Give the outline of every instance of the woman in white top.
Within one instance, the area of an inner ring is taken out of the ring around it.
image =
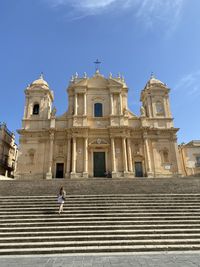
[[[59,213],[58,211],[59,215],[62,211],[63,213],[63,208],[65,199],[66,197],[66,193],[63,187],[64,186],[62,186],[59,191],[58,200],[57,198],[59,205],[60,203],[59,209]]]

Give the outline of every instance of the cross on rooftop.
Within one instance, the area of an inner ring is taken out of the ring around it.
[[[98,71],[99,71],[99,66],[101,63],[98,59],[94,62],[95,66],[95,70]]]

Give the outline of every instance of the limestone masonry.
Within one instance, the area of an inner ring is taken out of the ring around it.
[[[89,78],[86,74],[80,79],[77,74],[71,80],[67,89],[68,95],[68,111],[61,116],[56,116],[56,109],[52,107],[54,96],[47,82],[41,77],[26,88],[25,93],[26,99],[22,124],[22,129],[18,130],[20,137],[20,149],[16,176],[20,178],[40,179],[65,178],[109,177],[115,178],[122,177],[172,177],[181,175],[181,169],[176,134],[179,128],[174,128],[169,101],[169,88],[162,82],[152,76],[141,93],[141,115],[137,116],[128,108],[127,101],[128,88],[123,77],[112,77],[106,78],[97,70],[93,77]]]

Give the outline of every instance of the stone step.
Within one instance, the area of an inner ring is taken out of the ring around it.
[[[106,200],[110,199],[115,200],[120,200],[127,199],[131,200],[160,199],[174,199],[172,200],[181,199],[196,199],[196,200],[200,199],[200,194],[118,194],[103,195],[105,194],[101,195],[67,195],[66,198],[68,200]],[[57,195],[52,195],[40,196],[42,195],[34,196],[30,196],[26,195],[22,196],[21,195],[17,196],[10,195],[9,197],[7,196],[0,196],[0,201],[7,200],[7,201],[18,200],[44,200],[48,200],[55,199]]]
[[[66,215],[63,211],[62,215],[62,219],[79,218],[82,219],[87,218],[89,219],[95,217],[99,219],[102,217],[105,218],[113,217],[116,218],[121,217],[119,218],[126,216],[126,217],[141,218],[149,218],[166,217],[170,216],[170,218],[180,218],[185,217],[187,218],[198,217],[200,216],[200,212],[193,212],[195,213],[187,212],[181,213],[175,212],[155,213],[151,212],[131,213],[133,212],[115,213],[89,213],[91,214],[84,213],[80,213],[70,214],[66,213]],[[31,214],[33,213],[27,214],[15,214],[9,215],[11,214],[6,214],[0,215],[0,219],[11,219],[15,220],[19,219],[23,220],[24,219],[29,219],[29,220],[33,218],[44,219],[44,220],[52,218],[54,219],[58,219],[58,214],[56,209],[56,211],[51,213]]]
[[[59,217],[58,212],[57,196],[39,196],[28,197],[24,196],[15,198],[0,197],[0,255],[32,254],[41,253],[39,254],[60,253],[117,252],[151,251],[178,250],[200,250],[200,194],[191,195],[175,194],[159,195],[161,194],[125,195],[122,194],[118,195],[79,195],[67,196],[64,207],[64,211]]]
[[[95,253],[115,253],[120,252],[118,253],[125,252],[147,252],[170,251],[195,251],[195,250],[199,251],[200,249],[200,245],[198,244],[179,244],[173,245],[175,244],[161,245],[148,245],[144,244],[146,245],[119,245],[109,246],[111,245],[103,246],[95,245],[97,246],[75,247],[62,247],[58,248],[54,247],[42,248],[17,248],[19,247],[12,249],[3,249],[0,251],[0,255],[23,255],[44,254],[65,254],[80,253],[84,254]]]
[[[66,236],[70,235],[75,237],[81,235],[87,236],[88,235],[95,235],[97,234],[103,236],[107,234],[114,235],[137,235],[138,235],[158,234],[159,235],[164,234],[168,235],[169,234],[173,235],[180,234],[184,234],[182,235],[188,234],[192,234],[196,235],[200,234],[200,228],[186,229],[185,228],[181,229],[177,228],[177,229],[138,229],[114,229],[109,230],[105,229],[102,230],[100,229],[92,230],[94,229],[78,230],[74,231],[74,229],[70,229],[66,230],[65,228],[59,230],[54,228],[53,230],[43,231],[27,231],[26,229],[22,232],[14,231],[16,232],[6,232],[0,233],[0,237],[7,237],[23,237],[46,236],[54,237],[61,236]]]
[[[200,205],[169,205],[171,206],[167,205],[152,206],[148,205],[144,206],[140,205],[109,205],[109,204],[98,206],[94,205],[86,206],[68,206],[68,204],[64,205],[65,209],[70,209],[70,211],[74,211],[83,210],[81,211],[88,210],[105,210],[114,209],[118,210],[122,209],[122,210],[126,209],[133,210],[140,210],[149,209],[151,210],[156,209],[169,210],[173,210],[178,209],[176,210],[191,209],[200,210]],[[41,205],[40,207],[35,206],[25,207],[7,207],[1,208],[0,212],[4,212],[4,209],[10,211],[33,211],[50,210],[53,208],[59,207],[57,202],[55,205],[51,205],[45,206]]]
[[[66,221],[68,222],[61,220],[62,221],[46,222],[48,221],[42,222],[32,222],[34,221],[28,222],[17,222],[1,223],[1,229],[3,229],[9,227],[30,227],[35,226],[40,227],[42,226],[49,227],[56,226],[54,227],[63,226],[94,226],[101,225],[103,224],[104,226],[109,225],[109,226],[114,225],[128,225],[126,226],[133,225],[159,225],[157,226],[164,225],[169,225],[171,224],[176,225],[180,224],[181,225],[200,225],[200,220],[187,220],[189,219],[183,220],[143,220],[128,220],[120,219],[122,220],[118,220],[112,221],[114,220],[96,221]]]
[[[111,216],[107,217],[103,217],[103,215],[100,217],[92,217],[94,216],[88,217],[63,217],[63,214],[62,216],[62,222],[68,223],[69,222],[75,222],[80,221],[84,222],[93,221],[97,221],[101,222],[108,221],[122,221],[120,220],[127,221],[133,221],[137,222],[146,221],[193,221],[200,221],[200,215],[196,216],[190,215],[190,217],[188,216],[176,217],[178,216],[170,217],[172,216],[167,217],[157,216],[155,219],[155,216],[143,217],[126,216],[117,216],[113,217]],[[41,218],[38,218],[38,216],[34,218],[30,215],[30,217],[28,218],[11,218],[11,219],[6,216],[2,219],[0,216],[0,221],[2,224],[5,223],[18,223],[20,224],[24,222],[30,222],[30,218],[31,218],[31,222],[45,223],[52,222],[58,222],[58,215],[55,217],[44,218],[44,216],[41,216]]]
[[[44,248],[51,247],[72,247],[70,246],[77,247],[81,247],[86,246],[86,247],[98,245],[99,247],[105,245],[113,246],[116,245],[133,245],[131,246],[138,245],[173,245],[177,244],[184,245],[182,244],[189,245],[200,245],[200,239],[194,239],[191,238],[187,239],[152,239],[148,240],[144,239],[145,240],[126,240],[122,239],[118,240],[100,240],[74,241],[55,241],[57,242],[51,241],[45,242],[41,241],[37,242],[38,241],[32,242],[19,242],[21,243],[16,242],[0,243],[0,249],[15,248],[41,248],[46,247]]]
[[[94,233],[93,234],[79,235],[74,236],[69,233],[63,236],[56,235],[52,236],[37,235],[35,236],[29,236],[7,237],[0,237],[0,243],[4,243],[12,241],[15,242],[20,242],[20,243],[24,241],[35,242],[47,242],[52,241],[50,242],[65,241],[84,241],[93,240],[97,241],[102,240],[125,240],[123,239],[130,240],[144,240],[160,239],[164,239],[168,240],[169,239],[173,240],[180,239],[178,240],[187,239],[200,239],[200,233],[194,233],[196,234],[188,233],[169,233],[165,234],[161,233],[143,234],[134,234],[126,233],[126,232],[122,234],[121,233],[109,234],[101,234],[101,235]]]
[[[198,224],[161,224],[163,225],[156,224],[152,224],[152,225],[148,224],[132,225],[126,224],[121,224],[117,223],[119,224],[115,224],[101,225],[103,224],[97,225],[98,224],[90,225],[65,225],[49,226],[51,225],[46,226],[42,226],[38,227],[39,226],[15,227],[4,227],[0,228],[5,232],[5,231],[10,232],[21,231],[19,232],[28,231],[44,231],[42,230],[49,231],[53,231],[53,229],[60,230],[62,229],[74,231],[81,230],[110,230],[114,230],[118,229],[119,230],[124,228],[128,230],[132,230],[139,229],[141,230],[150,229],[193,229],[200,228],[200,223]]]
[[[125,203],[127,202],[121,203],[108,203],[108,202],[104,204],[103,203],[99,204],[94,203],[86,204],[70,204],[66,202],[65,203],[65,207],[68,209],[73,209],[82,208],[80,209],[96,208],[100,209],[105,208],[122,208],[126,207],[129,208],[138,208],[136,209],[143,208],[163,208],[161,207],[168,208],[182,208],[180,207],[189,208],[200,208],[200,203],[149,203]],[[27,204],[23,204],[25,203],[14,205],[15,204],[10,205],[4,204],[6,205],[0,205],[0,209],[4,210],[5,209],[13,210],[18,209],[18,210],[29,209],[33,209],[33,205],[34,205],[34,209],[41,208],[39,209],[43,208],[48,209],[57,207],[58,205],[57,201],[53,202],[55,203],[43,203],[35,204],[37,203]]]
[[[180,216],[185,215],[183,216],[190,215],[199,215],[200,213],[199,211],[193,210],[171,210],[173,211],[165,210],[149,210],[147,213],[147,210],[143,210],[135,211],[137,210],[131,211],[127,210],[122,210],[118,211],[121,216],[129,214],[137,216],[148,215],[152,216],[167,215],[173,216],[180,215]],[[0,212],[0,217],[4,217],[9,216],[13,217],[22,216],[43,216],[50,216],[55,215],[53,216],[58,216],[58,209],[53,209],[51,210],[37,211],[13,212],[15,211],[10,212],[6,211],[2,212]],[[68,210],[68,211],[64,210],[62,214],[63,217],[70,216],[82,216],[84,217],[88,215],[88,216],[92,214],[95,216],[107,216],[112,214],[116,214],[116,210],[105,210],[97,211],[99,210],[93,211],[73,211],[73,212]]]

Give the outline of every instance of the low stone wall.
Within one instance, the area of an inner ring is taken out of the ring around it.
[[[0,196],[25,195],[39,196],[40,195],[56,195],[58,192],[60,187],[63,186],[65,187],[67,194],[73,195],[80,194],[84,195],[103,194],[145,194],[160,193],[158,194],[166,193],[170,194],[171,193],[200,193],[200,177],[188,177],[184,178],[151,178],[116,179],[106,178],[78,179],[73,180],[69,179],[35,180],[0,180]]]

